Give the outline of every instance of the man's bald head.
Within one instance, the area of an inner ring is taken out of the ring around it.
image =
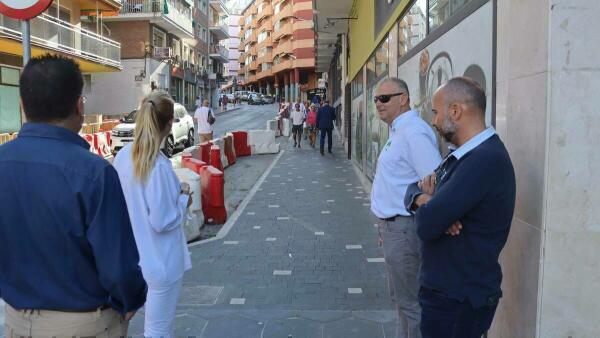
[[[475,81],[466,77],[457,77],[451,79],[438,90],[443,92],[447,106],[456,103],[461,103],[471,107],[485,116],[486,106],[486,94],[482,87]]]

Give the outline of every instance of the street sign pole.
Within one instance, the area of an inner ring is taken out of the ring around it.
[[[24,68],[31,58],[31,41],[30,36],[31,38],[30,31],[30,20],[28,19],[22,21],[22,32],[23,54],[23,66]]]

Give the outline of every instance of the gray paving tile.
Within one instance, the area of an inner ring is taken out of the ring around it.
[[[265,323],[236,315],[221,317],[209,320],[205,330],[202,336],[204,338],[249,338],[260,337],[262,331]]]
[[[303,318],[324,323],[330,322],[338,320],[345,318],[351,317],[351,311],[339,311],[333,310],[327,311],[307,310],[305,311],[300,311],[299,316]]]
[[[375,338],[384,337],[383,325],[372,322],[353,317],[349,318],[345,318],[334,322],[325,323],[323,329],[323,338],[336,338],[340,337],[349,338],[366,338],[364,337]]]
[[[322,324],[318,322],[313,321],[298,317],[290,317],[292,318],[281,319],[267,322],[261,338],[276,338],[295,337],[318,338],[322,337]]]

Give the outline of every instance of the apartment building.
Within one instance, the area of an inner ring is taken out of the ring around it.
[[[238,71],[240,67],[239,58],[241,54],[238,49],[240,42],[239,36],[240,27],[239,23],[241,16],[239,15],[231,14],[227,20],[230,38],[224,41],[224,44],[228,51],[229,57],[229,61],[225,66],[225,70],[224,74],[227,84],[221,90],[231,91],[236,89],[238,85],[238,75]],[[239,84],[243,84],[242,80]]]
[[[117,42],[106,37],[106,32],[99,23],[104,14],[113,13],[121,9],[121,0],[62,0],[59,2],[55,1],[45,13],[31,20],[31,33],[32,55],[37,56],[47,53],[72,57],[80,66],[85,75],[85,84],[84,95],[89,95],[93,90],[89,84],[92,75],[104,73],[117,72],[121,70],[121,45]],[[23,52],[22,46],[21,23],[16,20],[0,15],[0,133],[10,133],[17,132],[24,121],[20,112],[19,95],[19,79],[21,70],[23,66],[22,60]]]
[[[311,0],[256,0],[247,7],[242,13],[239,50],[243,54],[239,57],[240,67],[238,74],[244,76],[246,88],[264,93],[273,94],[288,101],[305,100],[309,99],[308,91],[317,88],[317,77],[315,71],[315,62],[313,20],[313,5]]]
[[[229,55],[228,50],[224,43],[230,37],[227,23],[227,19],[229,12],[224,0],[210,0],[208,17],[209,23],[209,56],[208,75],[212,105],[216,105],[221,94],[221,86],[226,84],[226,80],[224,76],[225,70],[225,66],[229,61]]]

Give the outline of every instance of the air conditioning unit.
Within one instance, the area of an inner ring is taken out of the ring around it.
[[[154,47],[153,52],[153,57],[157,59],[168,59],[172,57],[172,48],[168,47]]]

